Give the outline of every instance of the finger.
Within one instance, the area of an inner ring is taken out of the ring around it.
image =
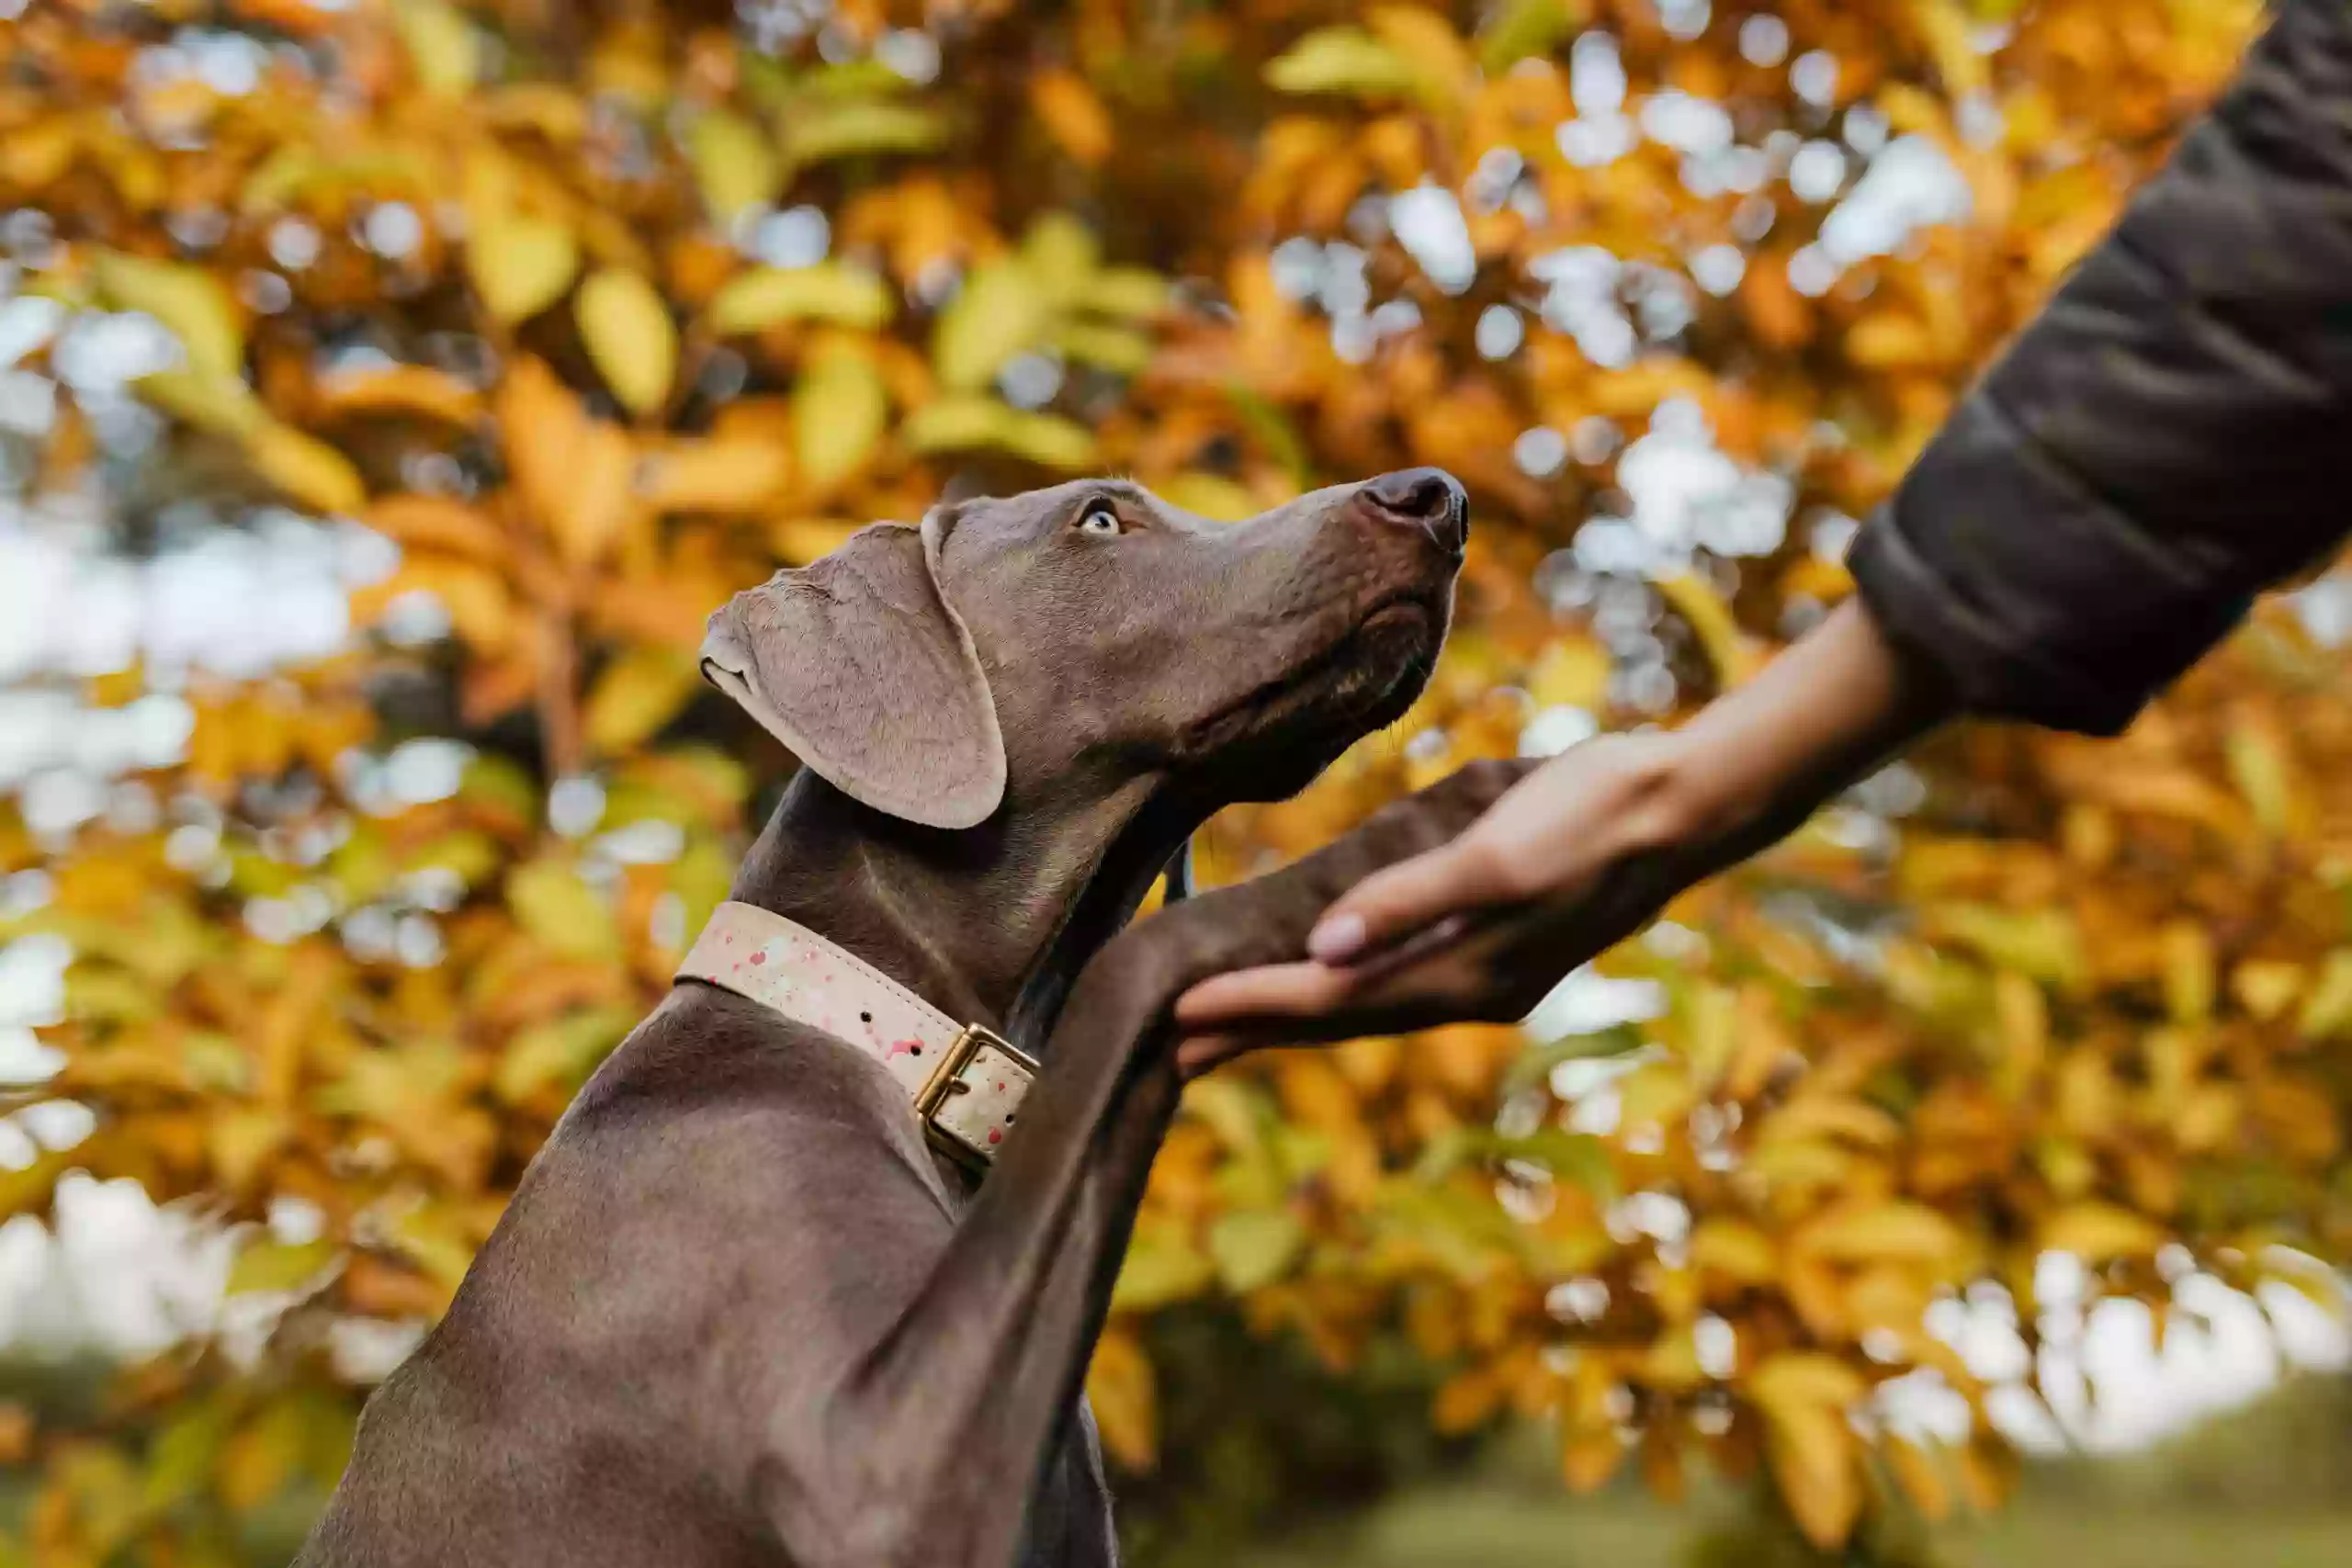
[[[1208,1034],[1190,1037],[1181,1042],[1177,1049],[1176,1059],[1180,1078],[1191,1079],[1250,1049],[1252,1042],[1245,1036],[1231,1034]]]
[[[1220,974],[1189,989],[1179,998],[1173,1012],[1178,1025],[1188,1033],[1210,1032],[1255,1021],[1307,1018],[1329,1011],[1344,1000],[1353,983],[1350,975],[1310,961]]]
[[[1443,917],[1500,901],[1510,896],[1498,861],[1475,840],[1465,837],[1368,876],[1332,904],[1308,935],[1308,951],[1317,960],[1331,964],[1354,962]]]

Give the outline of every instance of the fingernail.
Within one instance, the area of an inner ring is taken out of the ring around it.
[[[1309,935],[1307,946],[1310,955],[1319,962],[1333,963],[1343,961],[1358,953],[1363,946],[1367,934],[1364,919],[1353,914],[1340,914],[1316,926]]]

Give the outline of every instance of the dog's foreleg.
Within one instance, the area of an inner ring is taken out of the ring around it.
[[[1479,765],[1385,811],[1332,846],[1272,876],[1203,896],[1141,923],[1109,944],[1080,978],[1045,1053],[1046,1067],[1023,1107],[1021,1125],[918,1292],[845,1371],[832,1419],[857,1456],[839,1472],[856,1494],[843,1506],[866,1509],[863,1561],[933,1568],[1003,1568],[1017,1547],[1025,1509],[1059,1424],[1070,1411],[1106,1307],[1148,1171],[1180,1090],[1166,1018],[1175,995],[1212,973],[1297,956],[1312,922],[1336,896],[1374,870],[1452,838],[1524,773],[1521,765]]]

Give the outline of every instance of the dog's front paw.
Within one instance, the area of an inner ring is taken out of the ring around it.
[[[1540,763],[1534,760],[1474,761],[1437,784],[1389,804],[1334,842],[1288,867],[1256,879],[1204,894],[1140,922],[1114,945],[1130,950],[1120,960],[1146,967],[1154,983],[1171,993],[1216,973],[1298,959],[1305,954],[1306,936],[1329,905],[1359,882],[1387,866],[1442,846],[1464,830]]]

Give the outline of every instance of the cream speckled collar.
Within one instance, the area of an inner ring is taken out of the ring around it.
[[[1036,1064],[1011,1043],[978,1025],[958,1025],[904,987],[826,939],[770,910],[733,901],[720,904],[677,970],[677,978],[709,982],[832,1035],[872,1056],[904,1088],[934,1145],[961,1162],[985,1168],[999,1149],[1036,1073]]]

